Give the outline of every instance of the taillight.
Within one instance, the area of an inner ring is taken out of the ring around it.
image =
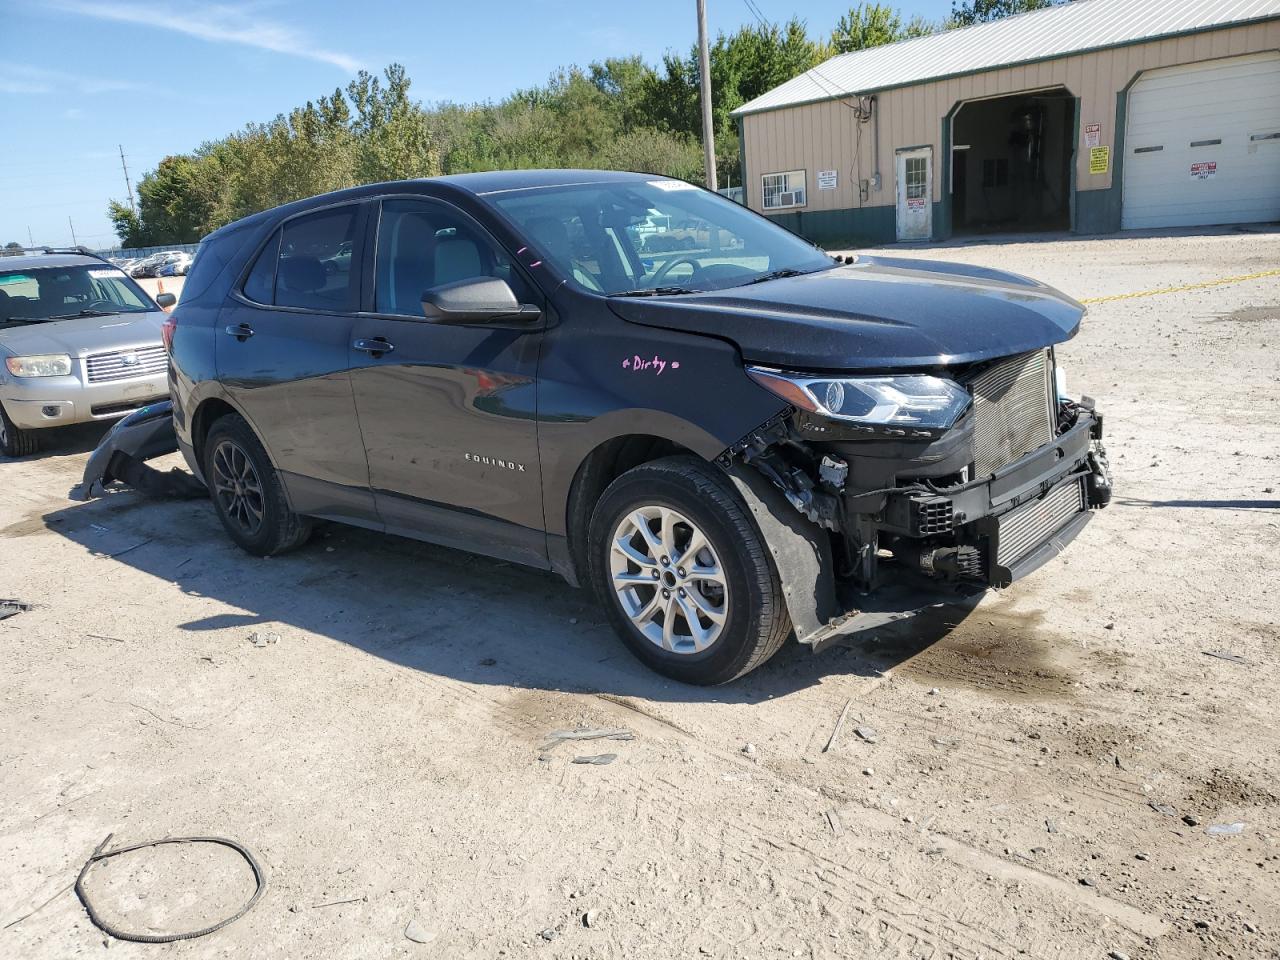
[[[174,334],[177,324],[177,317],[175,313],[170,313],[162,323],[162,340],[167,353],[171,354]]]

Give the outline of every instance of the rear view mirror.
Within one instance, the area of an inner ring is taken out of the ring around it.
[[[500,278],[482,277],[458,281],[431,288],[422,294],[422,308],[425,319],[429,322],[445,324],[480,324],[501,320],[536,319],[541,316],[541,310],[535,306],[520,304],[508,283]]]
[[[177,301],[176,294],[166,292],[160,293],[155,297],[155,302],[163,309],[168,309],[175,305]]]

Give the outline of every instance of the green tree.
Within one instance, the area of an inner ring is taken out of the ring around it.
[[[959,2],[953,0],[952,11],[952,22],[957,26],[965,26],[997,20],[1012,15],[1059,5],[1068,0],[963,0]]]
[[[22,244],[16,241],[9,241],[0,252],[0,256],[12,256],[21,255],[24,249]]]
[[[893,8],[876,3],[859,5],[840,17],[832,33],[831,44],[836,53],[847,53],[891,43],[903,38],[904,32],[901,14]]]

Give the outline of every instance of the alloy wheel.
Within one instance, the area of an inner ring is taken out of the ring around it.
[[[224,439],[215,447],[213,459],[213,484],[215,495],[225,515],[238,525],[246,534],[253,536],[261,528],[265,514],[265,502],[261,482],[251,460],[242,448],[229,439]]]
[[[610,541],[610,573],[612,586],[622,609],[639,632],[662,650],[678,654],[696,654],[708,649],[719,637],[728,618],[728,585],[723,567],[707,536],[685,515],[665,506],[652,505],[633,509],[618,521]]]

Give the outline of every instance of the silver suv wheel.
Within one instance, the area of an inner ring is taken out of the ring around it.
[[[729,615],[728,583],[718,556],[705,534],[687,517],[668,507],[655,505],[638,507],[620,519],[611,536],[610,567],[612,586],[623,611],[644,637],[663,650],[679,654],[701,653],[717,641]]]

